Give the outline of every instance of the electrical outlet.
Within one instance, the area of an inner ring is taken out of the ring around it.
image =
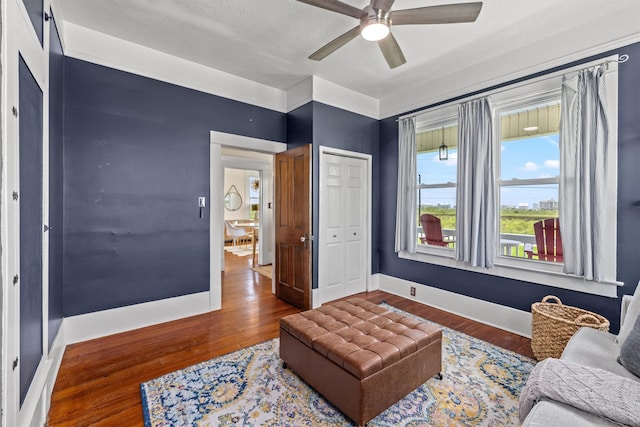
[[[411,288],[410,286],[410,294],[411,296],[415,296],[416,294],[416,288],[412,286]]]

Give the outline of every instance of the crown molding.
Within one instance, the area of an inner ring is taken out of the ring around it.
[[[399,91],[381,100],[380,118],[384,119],[412,111],[486,89],[521,78],[585,59],[640,42],[640,32],[567,54],[561,52],[553,59],[540,63],[531,65],[524,63],[532,58],[539,57],[552,41],[547,40],[543,41],[526,49],[521,49],[519,62],[514,52],[506,52],[498,56],[468,67],[435,80],[429,81],[418,87],[409,88],[405,91]],[[501,69],[506,71],[495,76],[495,69]],[[429,94],[422,97],[418,94]]]
[[[64,22],[62,35],[65,55],[90,62],[166,82],[269,109],[286,113],[286,92],[278,89],[227,73],[137,44],[86,28],[70,22]]]

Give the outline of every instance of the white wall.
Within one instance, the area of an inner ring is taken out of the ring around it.
[[[224,217],[225,221],[238,221],[250,219],[250,206],[248,186],[250,177],[258,177],[259,175],[258,171],[227,168],[225,168],[224,179],[224,190],[225,194],[228,192],[232,185],[235,185],[242,198],[242,206],[236,211],[224,210]]]

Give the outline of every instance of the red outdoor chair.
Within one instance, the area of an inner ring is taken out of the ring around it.
[[[534,227],[537,249],[537,253],[535,253],[531,250],[525,248],[525,253],[529,259],[533,259],[534,256],[543,261],[563,262],[563,251],[559,220],[558,218],[549,218],[535,223]]]
[[[420,237],[421,243],[426,243],[429,245],[441,246],[446,247],[450,244],[455,243],[452,241],[448,241],[443,239],[442,229],[441,226],[441,222],[439,218],[430,214],[424,214],[420,216],[420,220],[425,237]]]

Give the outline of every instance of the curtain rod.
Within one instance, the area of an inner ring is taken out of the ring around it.
[[[514,89],[514,85],[518,85],[518,83],[514,83],[505,87],[497,88],[493,90],[488,90],[484,92],[481,90],[476,94],[472,96],[463,97],[429,108],[425,108],[415,112],[398,117],[395,121],[398,122],[403,119],[417,116],[433,109],[442,108],[447,107],[454,103],[465,102],[491,95],[493,95]],[[597,60],[589,62],[571,67],[567,70],[561,70],[527,80],[527,82],[540,81],[555,78],[563,74],[580,70],[599,65],[607,65],[611,63],[623,63],[628,61],[630,57],[628,54],[622,54],[616,59]],[[583,66],[586,64],[590,64],[591,65]]]

